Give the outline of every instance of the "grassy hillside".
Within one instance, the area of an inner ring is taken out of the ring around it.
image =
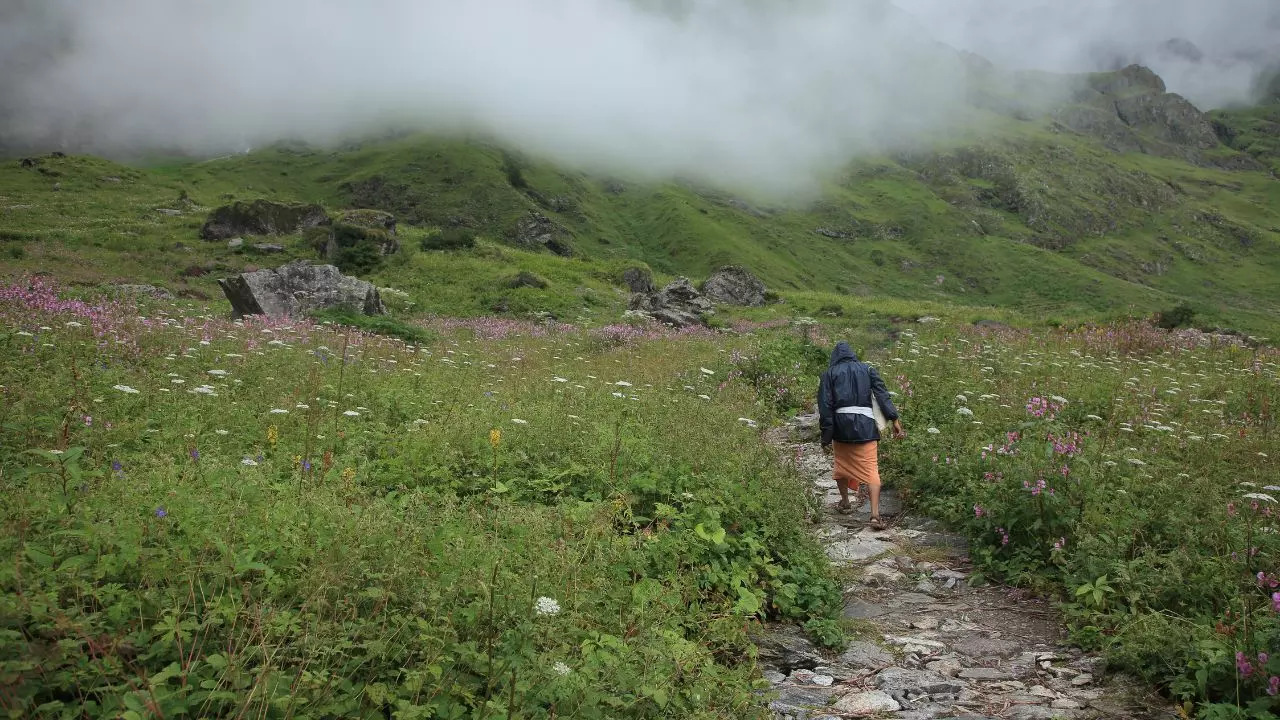
[[[393,211],[402,223],[404,255],[374,273],[374,279],[409,291],[416,310],[457,314],[550,312],[560,317],[617,315],[625,299],[614,282],[620,267],[642,261],[662,275],[688,274],[696,279],[725,262],[746,265],[775,289],[1020,309],[1038,319],[1108,318],[1157,311],[1188,301],[1202,322],[1276,337],[1280,297],[1280,184],[1266,166],[1275,140],[1274,108],[1214,114],[1215,128],[1227,144],[1177,158],[1114,150],[1111,135],[1076,133],[1054,119],[1017,120],[992,113],[985,134],[968,142],[855,162],[807,202],[773,206],[685,183],[643,184],[573,172],[473,139],[412,135],[329,150],[284,145],[202,162],[158,161],[132,168],[89,157],[40,157],[32,168],[11,160],[0,167],[0,235],[7,269],[51,271],[75,283],[149,281],[195,298],[220,298],[216,276],[281,261],[198,239],[197,231],[210,209],[234,199],[263,198],[317,202],[332,210],[363,206]],[[478,249],[451,253],[417,251],[423,234],[455,226],[480,235]],[[567,258],[521,243],[522,228],[533,220],[553,236]],[[502,281],[524,268],[550,281],[546,290],[501,291]],[[314,257],[304,243],[295,239],[285,257]],[[1135,130],[1124,140],[1140,147],[1146,136]]]

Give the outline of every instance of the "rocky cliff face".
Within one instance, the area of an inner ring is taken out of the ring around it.
[[[1222,147],[1209,118],[1189,101],[1177,94],[1167,92],[1165,82],[1150,69],[1139,65],[1132,65],[1118,71],[1087,76],[1082,87],[1076,92],[1072,103],[1054,112],[1054,121],[1063,128],[1097,138],[1110,149],[1119,152],[1136,152],[1164,157],[1172,157],[1207,166],[1220,166],[1225,163],[1240,162],[1241,158],[1225,158],[1209,151]]]

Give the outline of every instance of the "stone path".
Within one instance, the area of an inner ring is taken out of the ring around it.
[[[970,568],[964,538],[941,531],[931,520],[905,515],[897,494],[889,487],[882,494],[881,516],[889,522],[889,529],[877,533],[868,528],[869,503],[847,517],[833,510],[840,496],[830,476],[831,460],[811,441],[797,446],[801,471],[813,479],[824,508],[813,527],[846,582],[844,614],[864,631],[841,655],[820,652],[793,626],[768,627],[755,638],[766,676],[779,696],[770,704],[777,718],[788,720],[829,720],[862,717],[932,720],[938,718],[1029,720],[1157,719],[1177,717],[1170,704],[1117,678],[1100,679],[1098,659],[1065,646],[1062,624],[1048,603],[1017,590],[995,587],[972,587],[966,582]],[[772,438],[776,442],[791,442],[785,431]]]

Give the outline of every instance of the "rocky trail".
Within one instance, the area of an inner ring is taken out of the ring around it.
[[[845,582],[844,616],[858,622],[861,632],[842,654],[824,653],[810,643],[799,629],[789,626],[768,628],[755,638],[767,676],[779,696],[770,704],[776,718],[788,720],[829,720],[858,717],[928,720],[948,718],[1031,720],[1153,719],[1177,717],[1169,703],[1120,678],[1100,676],[1101,660],[1066,646],[1063,626],[1050,603],[1013,588],[969,585],[970,566],[965,538],[942,531],[933,521],[905,512],[899,494],[890,486],[881,493],[881,514],[890,527],[878,533],[869,529],[869,503],[864,502],[853,515],[839,515],[834,508],[840,496],[830,475],[831,461],[814,441],[795,443],[794,428],[778,432],[770,441],[791,445],[823,508],[813,528]]]

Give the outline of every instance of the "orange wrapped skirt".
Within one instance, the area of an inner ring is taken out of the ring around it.
[[[851,443],[833,442],[834,461],[833,474],[835,480],[845,482],[851,490],[857,491],[862,483],[878,488],[881,483],[878,471],[877,453],[878,442]]]

